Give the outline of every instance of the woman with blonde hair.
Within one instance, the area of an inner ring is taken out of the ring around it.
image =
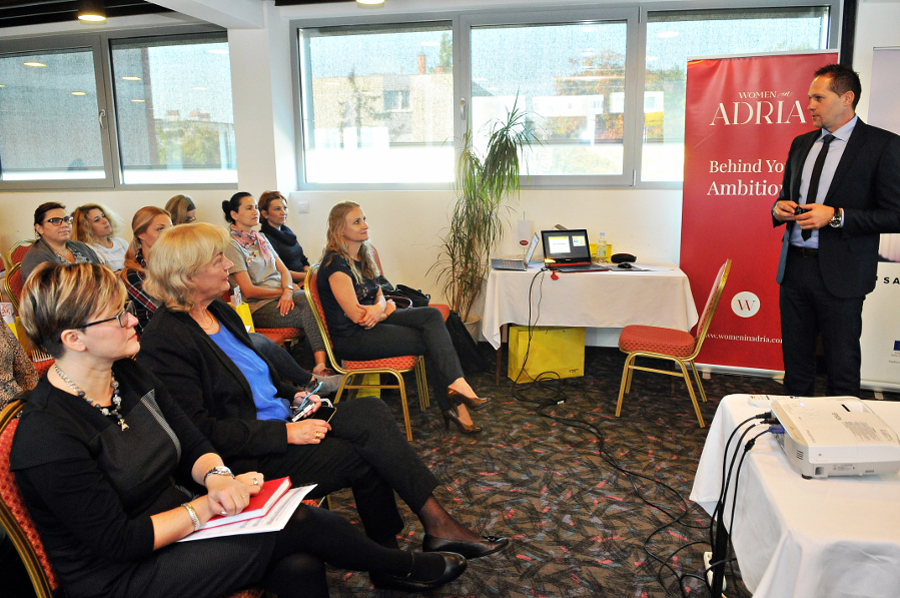
[[[361,520],[368,536],[381,545],[395,547],[403,523],[394,498],[395,491],[418,517],[425,528],[424,551],[452,551],[471,559],[501,550],[509,542],[503,538],[481,538],[450,517],[432,493],[439,482],[405,439],[387,405],[380,398],[362,397],[341,403],[330,420],[307,418],[292,422],[291,407],[298,389],[283,382],[275,369],[253,346],[238,315],[218,297],[228,288],[228,272],[232,265],[225,253],[231,241],[225,230],[202,222],[173,228],[158,239],[149,261],[148,292],[165,301],[142,334],[143,348],[137,359],[161,380],[194,423],[224,457],[239,468],[259,470],[272,479],[288,475],[296,482],[316,482],[313,498],[344,488],[352,488]]]
[[[379,273],[368,243],[368,225],[361,207],[351,200],[334,205],[329,215],[326,248],[322,258],[317,280],[323,310],[335,351],[341,359],[368,360],[407,355],[424,355],[428,374],[447,429],[452,421],[462,434],[475,434],[483,430],[474,424],[467,409],[478,410],[487,405],[490,399],[479,398],[463,376],[462,368],[440,312],[432,307],[409,308],[398,310],[393,301],[386,300],[378,283],[374,280]]]
[[[73,212],[74,226],[72,238],[88,245],[94,250],[104,264],[114,271],[120,271],[124,266],[125,258],[128,247],[128,243],[123,239],[116,236],[122,227],[122,221],[119,216],[100,203],[91,203],[80,206]]]
[[[196,220],[196,207],[191,197],[186,195],[178,194],[169,199],[165,206],[165,210],[170,214],[173,225],[177,225],[191,223]]]
[[[126,293],[119,279],[104,266],[89,264],[62,266],[51,264],[38,268],[23,289],[22,316],[30,340],[55,357],[54,367],[41,379],[24,407],[10,454],[10,466],[66,596],[120,598],[221,597],[251,585],[260,586],[282,598],[323,598],[328,596],[324,562],[355,570],[369,570],[375,578],[409,589],[432,589],[457,578],[467,566],[462,557],[445,553],[426,555],[387,549],[371,541],[340,516],[301,504],[282,531],[180,542],[216,515],[235,515],[244,510],[265,481],[264,474],[251,470],[235,476],[155,377],[130,358],[140,347]]]

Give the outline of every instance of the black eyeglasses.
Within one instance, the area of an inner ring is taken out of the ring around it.
[[[45,223],[49,223],[57,226],[63,223],[71,224],[73,221],[73,216],[67,216],[65,217],[55,217],[45,220]]]
[[[116,320],[118,324],[121,328],[126,328],[127,318],[123,318],[126,314],[135,315],[133,303],[132,301],[127,301],[124,305],[123,310],[113,317],[98,321],[87,323],[80,327],[83,329],[92,326]]]

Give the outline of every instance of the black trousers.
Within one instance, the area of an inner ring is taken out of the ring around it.
[[[827,394],[831,396],[839,395],[860,396],[860,387],[862,308],[865,297],[843,298],[836,297],[826,289],[821,275],[818,257],[805,257],[789,250],[780,295],[782,339],[785,370],[784,386],[788,394],[800,396],[813,396],[816,370],[815,353],[818,333],[822,335],[828,374]]]
[[[456,351],[439,310],[431,307],[398,309],[387,318],[370,329],[359,327],[351,336],[333,338],[335,350],[342,359],[367,360],[410,355],[424,355],[427,373],[431,383],[434,396],[441,410],[447,410],[451,408],[448,398],[448,386],[457,379],[464,376]]]
[[[267,456],[259,460],[260,471],[270,480],[290,475],[293,485],[318,484],[308,497],[318,498],[343,488],[352,488],[360,517],[368,536],[376,542],[381,543],[395,536],[404,526],[393,495],[395,491],[414,513],[418,513],[439,482],[407,442],[387,405],[379,398],[363,397],[340,403],[330,423],[333,428],[319,445],[290,445],[284,454]]]

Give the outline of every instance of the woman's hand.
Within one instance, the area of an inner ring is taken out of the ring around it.
[[[326,435],[331,429],[330,423],[317,419],[305,419],[298,422],[291,422],[286,424],[287,428],[287,439],[289,444],[303,445],[306,444],[319,444]]]
[[[389,299],[386,302],[383,319],[385,319],[397,310],[397,305],[393,300]]]
[[[283,317],[295,307],[295,304],[293,298],[293,293],[290,288],[285,288],[282,293],[278,301],[278,306],[280,314]]]
[[[250,471],[238,475],[234,478],[243,484],[248,488],[250,496],[253,496],[260,492],[265,481],[265,476],[258,472]]]
[[[208,492],[206,497],[209,509],[212,514],[231,516],[238,514],[249,505],[249,496],[258,492],[259,488],[252,492],[246,484],[231,476],[213,475],[206,478],[206,485]]]
[[[298,391],[294,396],[292,403],[292,407],[298,407],[308,395],[310,400],[314,404],[312,411],[310,411],[310,414],[314,413],[318,410],[321,405],[321,399],[317,394],[310,395],[305,391]]]
[[[356,323],[367,329],[373,328],[376,324],[384,319],[385,310],[381,304],[377,303],[373,305],[365,305],[361,306],[364,310],[364,314]]]

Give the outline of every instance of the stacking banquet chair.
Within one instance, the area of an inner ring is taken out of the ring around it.
[[[634,369],[684,378],[700,427],[704,428],[705,424],[687,371],[686,364],[691,366],[703,403],[707,400],[698,371],[695,364],[695,360],[700,351],[714,314],[724,289],[732,262],[729,258],[720,269],[714,283],[707,302],[693,334],[681,330],[650,326],[630,325],[623,328],[618,345],[620,349],[627,354],[622,378],[615,417],[620,417],[624,396],[630,391]],[[665,370],[636,365],[635,360],[639,357],[670,360],[678,364],[680,371]]]
[[[15,265],[20,263],[31,246],[35,241],[32,239],[24,239],[26,240],[21,240],[14,244],[7,252],[5,256],[7,271]]]
[[[345,376],[335,396],[335,404],[339,401],[344,390],[354,390],[368,388],[376,388],[399,389],[400,393],[407,439],[412,442],[412,432],[405,384],[403,374],[415,370],[420,407],[424,411],[430,404],[424,360],[422,356],[405,356],[363,361],[346,360],[340,363],[335,357],[316,282],[319,264],[315,264],[307,273],[304,283],[306,295],[324,341],[328,357],[335,370]],[[396,380],[396,384],[384,384],[380,382],[374,383],[366,383],[365,379],[366,374],[388,374]]]
[[[301,335],[300,329],[292,327],[270,328],[259,328],[254,326],[253,332],[261,334],[276,343],[283,346],[299,339]],[[222,300],[229,304],[232,298],[232,293],[230,290],[222,295]]]
[[[21,400],[12,400],[0,413],[0,523],[6,531],[18,553],[31,579],[37,598],[52,598],[59,595],[60,584],[46,553],[41,540],[23,501],[10,468],[9,457],[14,433],[18,423],[17,417],[25,402]],[[233,594],[228,598],[261,598],[265,593],[260,589],[246,589]]]
[[[21,272],[21,264],[19,263],[12,266],[8,271],[3,283],[5,291],[13,305],[14,310],[18,313],[19,301],[24,283]]]

